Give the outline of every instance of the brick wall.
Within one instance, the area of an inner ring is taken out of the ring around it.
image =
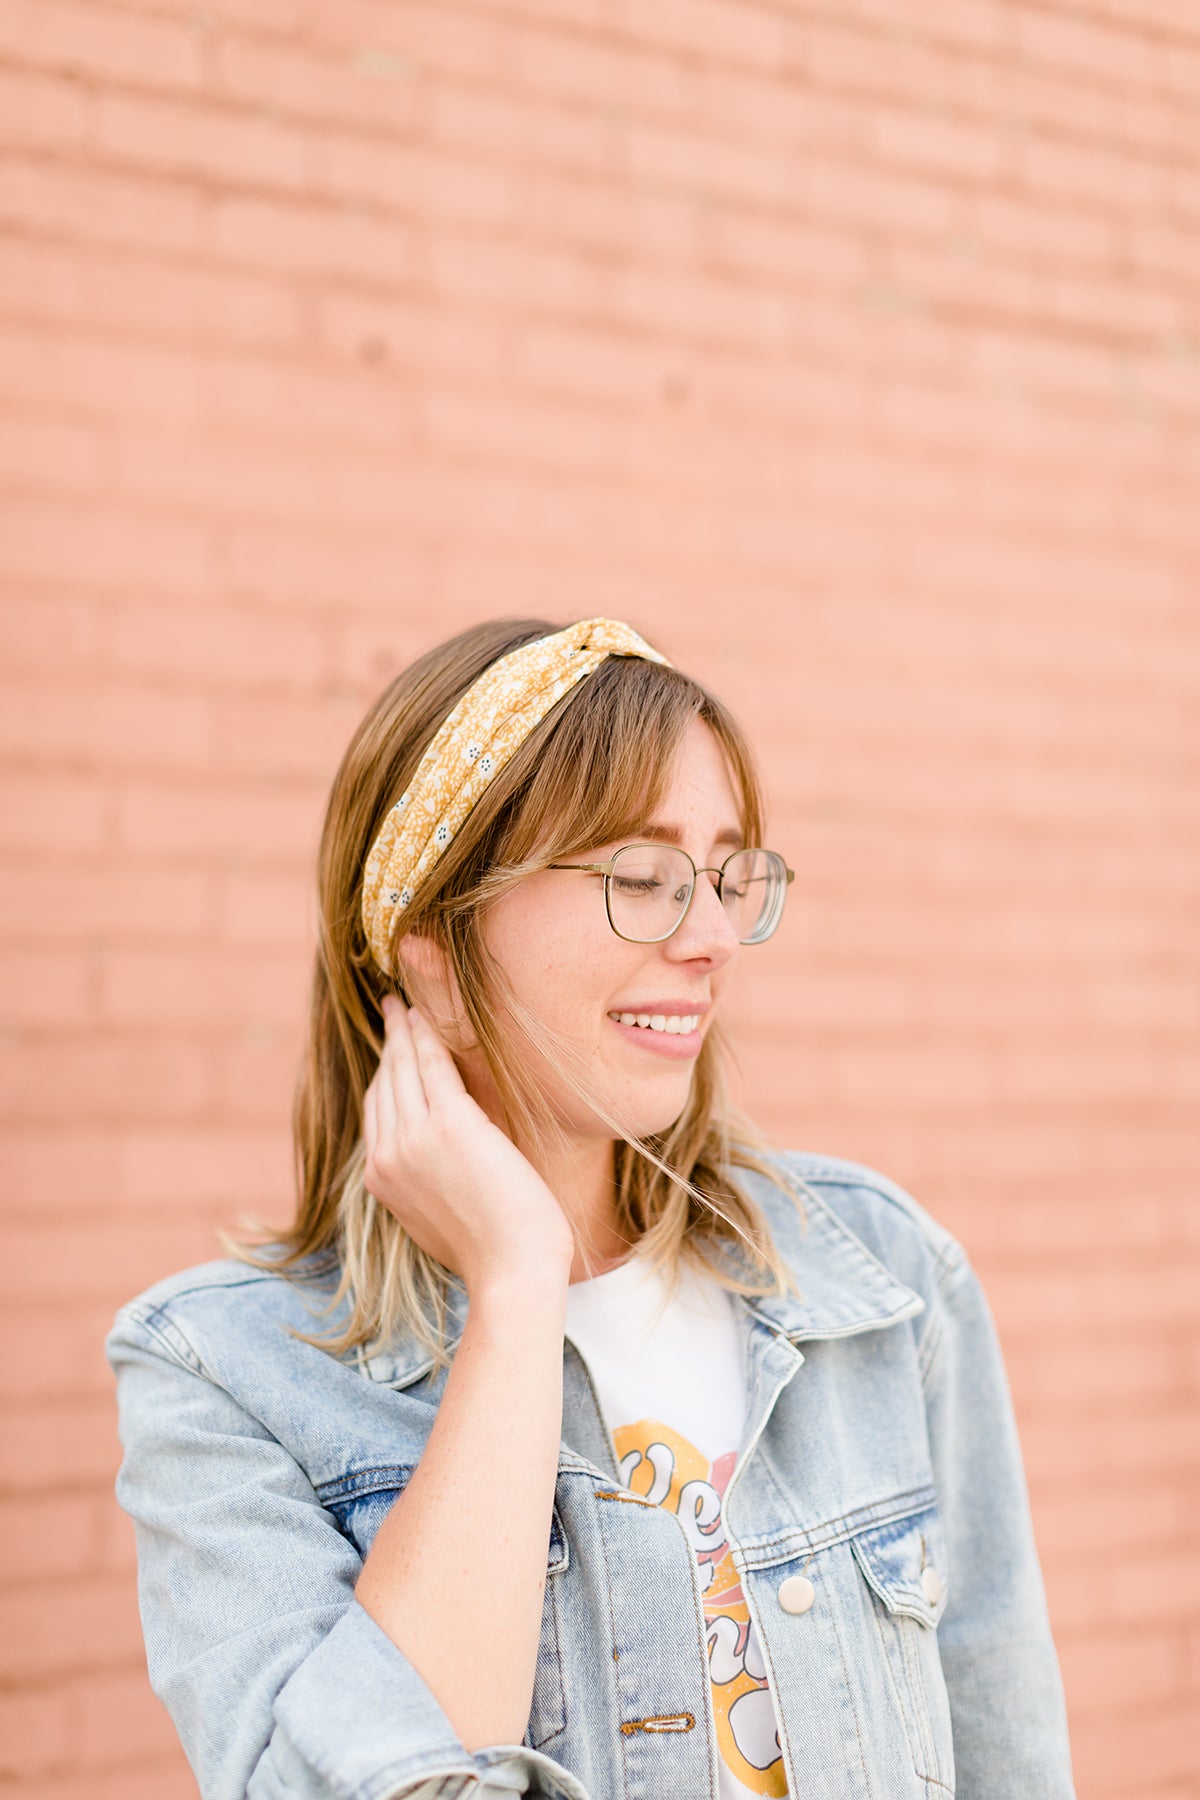
[[[204,0],[0,0],[0,548],[5,666],[0,692],[5,1252],[0,1260],[4,1467],[0,1535],[12,1565],[0,1622],[0,1783],[32,1800],[180,1800],[196,1791],[143,1671],[129,1526],[110,1498],[118,1446],[101,1338],[116,1304],[158,1275],[214,1253],[214,1227],[289,1205],[287,1112],[306,998],[310,868],[323,798],[362,707],[417,648],[484,614],[623,615],[725,694],[756,728],[774,801],[771,836],[800,872],[779,939],[745,958],[738,996],[744,1090],[781,1141],[868,1160],[903,1182],[965,1242],[986,1282],[1007,1354],[1072,1721],[1081,1797],[1180,1800],[1200,1794],[1200,1546],[1197,1539],[1200,771],[1200,12],[1185,0],[796,0],[601,5],[600,0]]]

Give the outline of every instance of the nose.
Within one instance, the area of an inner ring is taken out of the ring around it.
[[[661,946],[672,960],[705,960],[718,967],[726,963],[740,947],[735,926],[718,896],[715,882],[706,871],[698,874],[684,919],[672,935]]]

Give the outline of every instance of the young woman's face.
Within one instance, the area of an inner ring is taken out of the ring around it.
[[[575,1067],[636,1136],[665,1130],[685,1108],[696,1059],[739,942],[736,931],[717,896],[713,876],[700,875],[687,914],[672,936],[655,944],[634,943],[618,937],[608,923],[601,875],[549,868],[525,879],[488,909],[483,936],[520,1000],[575,1051]],[[743,841],[739,806],[718,740],[701,720],[695,719],[683,740],[671,782],[656,813],[637,838],[678,843],[700,868],[717,868]],[[529,1064],[564,1125],[575,1135],[612,1137],[612,1131],[571,1090],[552,1063],[529,1052]],[[698,1026],[680,1034],[620,1021],[620,1014],[654,1018],[699,1016]],[[622,846],[618,842],[593,846],[569,861],[604,861]]]

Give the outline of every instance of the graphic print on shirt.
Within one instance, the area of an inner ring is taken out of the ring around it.
[[[788,1792],[774,1708],[757,1639],[739,1577],[726,1541],[722,1512],[724,1492],[736,1463],[736,1451],[723,1454],[710,1465],[688,1440],[656,1419],[646,1418],[613,1431],[623,1485],[679,1516],[698,1560],[705,1613],[712,1696],[719,1749],[729,1771],[751,1793],[778,1800]]]

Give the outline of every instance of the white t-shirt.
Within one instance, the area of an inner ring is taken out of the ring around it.
[[[730,1291],[685,1265],[676,1297],[666,1305],[666,1284],[647,1257],[636,1253],[616,1268],[568,1287],[566,1334],[585,1359],[618,1454],[622,1484],[676,1513],[685,1526],[698,1563],[706,1613],[711,1695],[720,1756],[719,1789],[722,1800],[787,1796],[787,1787],[774,1706],[748,1607],[726,1543],[722,1520],[722,1498],[742,1447],[746,1415],[745,1338]]]

